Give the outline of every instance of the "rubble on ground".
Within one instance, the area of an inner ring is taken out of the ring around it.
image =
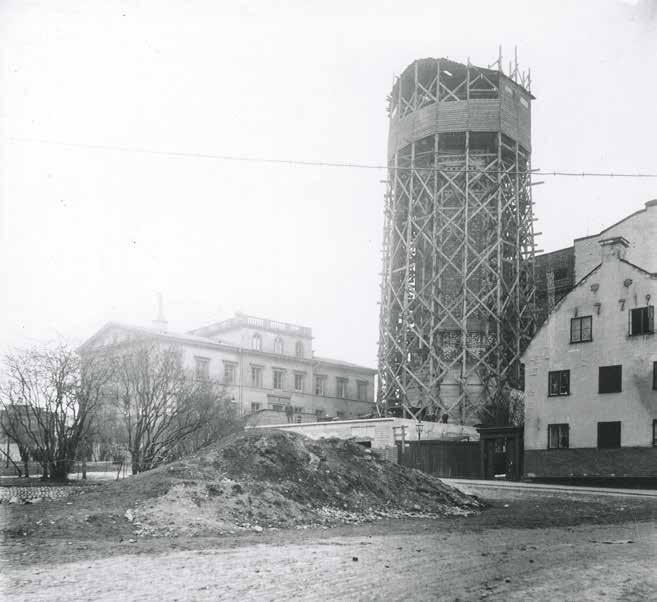
[[[236,435],[207,451],[124,481],[119,486],[135,492],[134,504],[123,516],[132,524],[137,535],[208,535],[249,531],[260,532],[277,528],[329,526],[342,523],[353,524],[390,518],[432,518],[449,515],[467,515],[483,508],[479,501],[445,484],[436,477],[383,460],[378,455],[350,440],[332,439],[312,440],[298,434],[284,431],[257,429]],[[138,498],[148,484],[157,490],[159,495]]]

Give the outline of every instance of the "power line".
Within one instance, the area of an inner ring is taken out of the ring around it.
[[[537,169],[528,171],[493,170],[477,168],[462,169],[458,168],[442,168],[418,166],[390,166],[382,164],[374,164],[347,162],[334,162],[242,156],[192,152],[166,151],[144,148],[95,144],[75,143],[51,140],[16,137],[8,137],[7,140],[13,142],[25,142],[75,148],[136,153],[160,156],[217,160],[249,163],[272,164],[295,166],[308,166],[379,170],[433,172],[450,174],[465,173],[510,174],[532,175],[565,177],[657,178],[657,173],[590,172],[565,171]]]

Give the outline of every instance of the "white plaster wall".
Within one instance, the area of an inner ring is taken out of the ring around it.
[[[646,294],[651,296],[650,305],[657,303],[657,278],[650,276],[615,258],[611,258],[565,298],[539,331],[524,355],[526,370],[525,444],[526,450],[547,449],[547,424],[566,423],[570,424],[569,447],[597,447],[597,421],[621,421],[621,446],[652,446],[652,420],[657,417],[657,391],[652,390],[652,362],[657,361],[657,334],[629,337],[629,309],[646,305]],[[622,364],[622,393],[598,394],[598,367]],[[592,315],[593,342],[570,344],[570,319],[577,316]],[[570,396],[548,398],[548,371],[570,369]],[[633,280],[629,287],[623,286],[626,278]],[[590,290],[593,284],[600,285],[597,291]],[[618,300],[625,299],[624,309]],[[600,303],[599,313],[595,303]]]
[[[371,440],[373,448],[391,447],[395,445],[395,437],[399,440],[401,435],[400,431],[395,435],[395,427],[406,426],[406,441],[418,440],[416,422],[411,419],[389,418],[377,418],[373,419],[310,423],[291,425],[286,424],[258,426],[254,428],[277,428],[299,433],[314,439],[334,437],[343,438],[350,438],[354,437],[360,440]],[[424,422],[420,440],[455,440],[463,436],[469,436],[471,441],[477,441],[479,436],[475,428],[461,425]]]
[[[360,440],[371,440],[373,448],[380,448],[391,447],[395,445],[393,426],[394,418],[383,419],[356,420],[344,421],[311,423],[292,425],[285,424],[253,428],[276,428],[301,434],[313,439],[336,437],[345,439],[354,437]]]
[[[647,202],[644,209],[597,235],[574,240],[575,254],[575,281],[577,282],[599,264],[601,259],[599,240],[620,236],[624,237],[630,243],[626,253],[626,259],[650,272],[657,272],[657,200]]]

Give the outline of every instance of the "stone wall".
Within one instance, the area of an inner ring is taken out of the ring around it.
[[[657,447],[628,447],[616,449],[605,449],[589,448],[546,450],[525,450],[524,461],[524,468],[525,476],[529,478],[554,477],[657,477]]]
[[[0,487],[0,502],[8,502],[12,500],[23,502],[30,502],[33,500],[50,500],[57,499],[80,493],[84,489],[80,487],[68,486],[55,487],[49,486],[39,487],[41,486],[17,487]]]

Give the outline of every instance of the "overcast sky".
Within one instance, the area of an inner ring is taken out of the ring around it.
[[[110,319],[146,325],[156,316],[156,292],[161,290],[171,330],[185,330],[228,317],[236,310],[313,327],[315,353],[376,366],[384,171],[243,163],[163,154],[182,153],[379,164],[385,161],[387,126],[385,100],[395,75],[416,58],[439,55],[483,65],[494,62],[499,43],[509,58],[517,44],[521,66],[533,69],[533,167],[554,170],[657,173],[657,2],[604,0],[573,2],[268,2],[4,0],[0,5],[0,75],[2,214],[0,313],[0,346],[34,344],[61,336],[79,343]],[[534,192],[539,247],[548,251],[572,244],[572,238],[596,232],[657,198],[657,179],[547,178]]]

